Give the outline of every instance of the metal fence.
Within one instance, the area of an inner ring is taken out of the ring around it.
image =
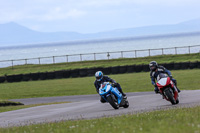
[[[16,65],[38,64],[52,64],[56,63],[73,62],[82,61],[101,60],[105,60],[123,58],[133,58],[144,57],[160,55],[169,55],[183,54],[200,53],[200,45],[195,45],[193,46],[174,47],[166,48],[150,49],[138,50],[122,51],[108,52],[94,53],[78,54],[66,55],[54,56],[46,57],[30,58],[24,59],[10,60],[6,60],[0,61],[0,67],[7,67],[12,66],[12,68]]]

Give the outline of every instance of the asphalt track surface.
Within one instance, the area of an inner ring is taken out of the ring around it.
[[[43,98],[39,98],[19,99],[11,100],[21,102],[27,105],[29,104],[44,103],[61,102],[68,101],[72,103],[55,104],[51,105],[46,105],[11,111],[0,113],[0,127],[4,127],[17,126],[33,124],[40,123],[53,122],[65,120],[69,120],[90,119],[104,117],[116,116],[124,114],[132,114],[144,112],[164,109],[182,107],[191,107],[200,105],[200,90],[188,90],[181,92],[179,97],[180,103],[176,105],[171,105],[171,103],[163,99],[160,94],[156,94],[151,92],[127,93],[128,100],[130,105],[129,108],[122,108],[122,107],[117,110],[113,109],[108,103],[103,103],[105,104],[100,103],[98,95],[92,95],[70,96],[57,97]]]

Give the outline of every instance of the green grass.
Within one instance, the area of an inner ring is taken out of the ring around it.
[[[87,77],[83,78],[74,78],[62,79],[38,81],[27,82],[5,83],[0,85],[0,99],[4,100],[13,99],[29,98],[38,97],[47,97],[60,96],[75,95],[96,94],[96,91],[94,87],[94,83],[95,77]],[[122,88],[123,88],[124,92],[134,92],[153,91],[154,87],[151,85],[150,76],[149,72],[143,72],[139,73],[131,73],[125,74],[111,75],[107,75],[114,79],[121,84]],[[200,89],[199,78],[200,80],[200,69],[194,69],[192,70],[181,70],[171,71],[175,79],[177,79],[178,85],[178,87],[182,90],[189,90]]]
[[[55,71],[60,70],[77,69],[84,68],[101,67],[120,66],[128,65],[132,65],[137,64],[135,65],[142,64],[149,64],[150,61],[155,60],[159,63],[163,63],[178,62],[185,62],[192,61],[190,62],[200,61],[200,55],[198,52],[197,54],[193,54],[175,55],[169,55],[157,56],[138,58],[125,58],[109,60],[88,61],[77,62],[69,63],[67,63],[49,64],[45,65],[28,65],[14,66],[14,68],[10,67],[4,68],[0,68],[0,76],[7,75],[20,74],[31,73],[40,72]]]
[[[115,117],[87,120],[65,121],[53,123],[40,124],[25,126],[6,128],[0,128],[0,132],[5,133],[48,133],[103,133],[171,133],[199,133],[200,131],[200,106],[196,107],[190,108],[181,108],[168,110],[164,110],[144,113],[138,114],[131,114]]]

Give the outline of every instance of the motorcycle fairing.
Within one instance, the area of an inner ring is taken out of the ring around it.
[[[117,95],[118,103],[119,104],[120,104],[122,100],[122,95],[115,86],[111,91],[116,97]]]
[[[99,90],[99,94],[102,95],[100,96],[108,94],[110,92],[112,88],[112,86],[108,84],[105,84],[101,86]]]
[[[100,96],[101,96],[107,101],[106,97],[107,97],[112,94],[110,94],[110,93],[114,94],[117,98],[118,105],[119,104],[120,104],[123,98],[122,94],[120,93],[116,87],[112,87],[108,82],[104,82],[106,83],[102,84],[99,90],[99,92]]]
[[[162,88],[170,84],[171,82],[169,81],[171,81],[169,77],[165,78],[161,78],[157,83],[157,86],[160,88]]]

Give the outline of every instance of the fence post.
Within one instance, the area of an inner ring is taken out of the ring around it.
[[[94,60],[96,60],[96,53],[94,53]]]
[[[121,58],[123,58],[123,51],[121,51]]]
[[[188,47],[189,53],[190,55],[190,46]]]
[[[39,62],[40,65],[40,58],[38,58]]]
[[[135,58],[137,58],[137,51],[135,49]]]
[[[164,52],[162,47],[162,55],[164,55]]]
[[[150,55],[150,48],[149,50],[149,57]]]
[[[12,62],[12,70],[14,66],[13,60],[11,60]]]
[[[108,51],[107,56],[109,61],[109,59],[110,55]]]
[[[175,47],[175,55],[177,55],[177,47]]]
[[[66,55],[66,62],[68,62],[68,55]]]
[[[55,64],[55,56],[53,56],[53,64]]]
[[[82,61],[82,55],[80,53],[80,61]]]
[[[27,65],[27,59],[25,59],[25,65]]]

